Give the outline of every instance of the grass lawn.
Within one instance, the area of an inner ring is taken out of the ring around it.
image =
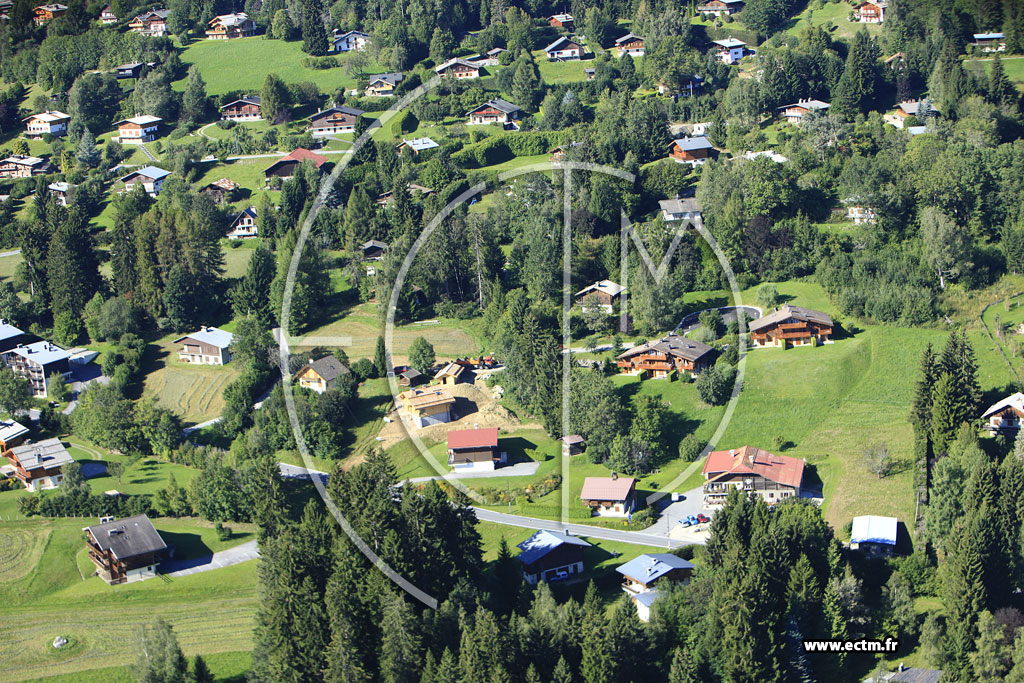
[[[1001,61],[1005,72],[1009,79],[1015,83],[1018,88],[1024,88],[1024,57],[1008,57],[1000,56]],[[964,60],[964,67],[978,75],[984,74],[987,77],[991,71],[993,58],[982,58],[980,59],[970,59]]]
[[[549,84],[556,84],[586,81],[585,69],[594,68],[595,59],[558,62],[549,61],[544,50],[538,50],[534,52],[542,82]]]
[[[238,683],[244,683],[246,674],[250,670],[252,662],[251,652],[246,651],[226,652],[204,654],[203,658],[216,681]],[[58,683],[135,683],[138,673],[133,665],[80,671],[74,673],[36,679],[32,679],[33,682]]]
[[[845,2],[825,2],[822,7],[816,7],[817,3],[812,1],[809,6],[791,20],[786,33],[792,35],[798,35],[808,26],[820,26],[832,23],[835,27],[831,34],[834,40],[849,41],[861,28],[866,27],[872,38],[881,35],[882,26],[878,24],[863,24],[859,22],[849,22],[849,15],[852,10],[851,5]]]
[[[223,407],[223,389],[241,373],[240,368],[230,363],[225,366],[195,365],[180,362],[177,357],[178,346],[171,341],[179,335],[168,335],[155,343],[155,353],[151,354],[149,367],[145,377],[143,397],[156,397],[158,404],[175,412],[186,422],[200,423],[219,416]]]

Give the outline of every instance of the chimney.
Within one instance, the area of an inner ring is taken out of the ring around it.
[[[618,477],[617,472],[612,472],[611,475],[611,479],[613,480],[617,480]]]

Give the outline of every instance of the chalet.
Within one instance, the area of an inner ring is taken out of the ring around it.
[[[467,58],[467,61],[469,61],[480,66],[495,66],[500,64],[499,58],[500,54],[507,51],[505,48],[496,47],[489,50],[482,55],[478,55],[474,58]]]
[[[869,515],[856,517],[852,520],[851,539],[849,547],[855,550],[860,550],[869,555],[877,555],[892,556],[897,543],[898,522],[897,518]]]
[[[474,374],[472,370],[464,365],[453,362],[447,364],[436,373],[434,379],[445,385],[453,385],[465,382],[472,382],[474,378]]]
[[[855,7],[853,14],[854,21],[876,24],[884,22],[885,14],[888,4],[885,0],[873,0],[864,2]]]
[[[7,451],[24,443],[26,436],[29,432],[29,429],[20,423],[12,419],[0,420],[0,451]]]
[[[84,529],[89,556],[97,568],[97,574],[108,584],[113,585],[140,580],[156,576],[158,564],[173,556],[174,548],[166,543],[144,514],[117,520],[112,519]]]
[[[145,12],[134,17],[128,25],[130,30],[145,36],[159,37],[168,35],[167,21],[170,11],[166,9],[159,9]]]
[[[592,68],[584,69],[585,79],[588,81],[593,81],[596,76],[596,70]]]
[[[416,386],[424,382],[428,377],[414,368],[409,368],[399,374],[398,383],[400,386],[411,387]]]
[[[364,95],[369,96],[393,96],[398,85],[404,78],[404,74],[400,72],[389,73],[373,75],[369,77],[367,86],[364,91]]]
[[[875,683],[937,683],[948,680],[943,677],[943,670],[937,670],[927,669],[912,667],[907,667],[901,662],[898,666],[897,671],[883,674],[875,680]]]
[[[59,487],[63,479],[62,468],[74,460],[57,437],[36,443],[21,444],[6,449],[3,453],[14,470],[14,476],[23,484],[26,489],[32,492]]]
[[[757,495],[770,505],[791,497],[799,497],[801,489],[804,467],[804,460],[787,456],[778,456],[754,447],[746,446],[738,449],[709,452],[703,468],[705,482],[703,486],[704,507],[715,507],[724,504],[729,492],[735,488],[745,494]]]
[[[47,187],[48,193],[56,199],[57,203],[63,206],[69,206],[71,194],[74,186],[64,181],[50,183]]]
[[[257,121],[262,120],[261,109],[261,97],[257,95],[251,95],[226,104],[219,108],[221,120],[246,121]]]
[[[68,9],[66,5],[53,3],[55,4],[46,4],[34,7],[33,12],[33,21],[38,26],[44,25],[50,21],[65,14]]]
[[[453,430],[448,432],[447,441],[448,465],[457,471],[492,471],[507,460],[507,454],[498,452],[498,428],[493,428],[479,429]]]
[[[983,52],[989,53],[996,52],[1004,52],[1006,48],[1005,37],[1004,33],[983,33],[973,34],[973,46]]]
[[[26,335],[22,330],[0,319],[0,353],[6,352],[24,342]]]
[[[586,307],[594,303],[608,313],[612,313],[614,304],[625,290],[623,286],[609,280],[602,280],[592,284],[577,292],[574,296],[577,304]]]
[[[298,148],[289,154],[284,156],[276,161],[267,168],[264,173],[267,180],[275,176],[284,179],[293,177],[297,168],[305,161],[310,161],[317,169],[321,169],[323,165],[327,162],[327,158],[304,148]]]
[[[694,198],[677,198],[660,200],[659,205],[664,222],[688,221],[695,222],[701,221],[702,216],[700,202]]]
[[[982,416],[985,426],[992,434],[1001,433],[1015,433],[1021,428],[1024,417],[1024,393],[1017,392],[1001,400],[988,408]]]
[[[627,34],[615,40],[615,47],[619,49],[619,57],[628,54],[634,57],[641,57],[645,55],[644,38],[627,32]]]
[[[639,618],[644,622],[649,621],[651,604],[658,596],[658,587],[670,583],[688,584],[695,568],[691,562],[670,553],[655,553],[640,555],[615,569],[623,576],[622,589],[636,606]]]
[[[67,134],[67,127],[71,117],[63,112],[48,110],[28,117],[22,120],[26,125],[26,137],[30,139],[38,139],[47,134],[56,137],[61,137]]]
[[[216,16],[208,22],[208,27],[205,33],[207,40],[223,40],[254,36],[256,32],[256,24],[246,13],[242,12]]]
[[[888,114],[884,117],[884,121],[898,128],[905,128],[908,120],[913,118],[922,123],[929,117],[935,116],[937,113],[930,103],[914,100],[907,100],[897,104],[893,111]]]
[[[855,224],[875,224],[877,221],[877,216],[873,207],[869,205],[852,198],[843,201],[846,206],[847,218]]]
[[[182,363],[216,365],[224,365],[231,360],[232,355],[229,349],[233,341],[233,334],[215,327],[204,326],[195,333],[177,338],[173,343],[183,345],[178,353],[178,360]]]
[[[489,101],[468,112],[468,125],[500,124],[504,127],[516,127],[516,121],[521,118],[521,109],[517,106],[502,99],[498,98]]]
[[[124,184],[123,192],[130,192],[134,190],[136,186],[141,186],[147,194],[154,197],[158,195],[166,178],[172,173],[172,172],[151,166],[135,170],[120,179]]]
[[[715,56],[716,60],[725,64],[730,65],[738,63],[743,59],[746,54],[746,43],[737,39],[730,37],[729,38],[712,41],[712,43],[715,47]]]
[[[583,453],[585,449],[585,439],[580,435],[577,434],[573,435],[568,435],[561,438],[563,455],[568,456],[578,455]]]
[[[319,111],[308,119],[310,123],[309,132],[315,137],[354,132],[357,120],[365,112],[361,110],[343,106],[337,106]]]
[[[21,155],[12,155],[0,160],[0,178],[26,178],[38,175],[44,175],[52,172],[52,168],[49,162],[41,158]]]
[[[452,58],[434,68],[436,74],[442,78],[452,77],[459,80],[480,78],[482,70],[480,65],[461,58]]]
[[[365,49],[369,41],[369,35],[363,32],[356,30],[351,30],[341,34],[335,35],[332,40],[332,51],[338,52],[361,51]]]
[[[549,16],[549,25],[556,28],[571,32],[575,30],[575,19],[571,14],[565,13],[562,13]]]
[[[99,17],[102,24],[106,25],[115,24],[118,20],[116,15],[113,11],[111,5],[108,4],[102,9]]]
[[[669,157],[679,163],[684,163],[694,166],[702,164],[710,157],[713,146],[706,136],[678,138],[669,145]]]
[[[316,360],[312,360],[295,373],[300,387],[322,394],[328,390],[336,387],[339,378],[350,373],[349,368],[331,354]]]
[[[387,243],[377,240],[370,240],[360,245],[364,260],[378,260],[382,258],[384,253],[388,246]]]
[[[585,477],[581,497],[583,504],[591,508],[591,514],[598,516],[612,516],[621,517],[628,516],[637,509],[637,504],[635,488],[636,479],[629,477],[618,477],[614,472],[611,477]]]
[[[409,195],[416,195],[427,196],[433,193],[433,189],[414,183],[407,183],[406,190]],[[390,190],[377,195],[376,202],[379,206],[386,207],[394,202],[393,191]]]
[[[115,69],[116,78],[120,80],[129,79],[137,79],[141,77],[145,64],[141,62],[132,62],[117,66]]]
[[[431,149],[435,149],[441,147],[438,143],[427,137],[404,140],[395,147],[399,154],[403,154],[407,150],[414,155],[418,155],[420,153]]]
[[[741,10],[745,0],[709,0],[702,5],[698,6],[697,13],[712,15],[718,17],[735,14]]]
[[[34,396],[43,397],[47,395],[51,377],[58,374],[65,379],[70,378],[70,353],[63,349],[47,341],[39,341],[29,344],[19,344],[3,353],[3,363],[17,374],[27,379]]]
[[[232,224],[230,230],[227,234],[227,239],[246,239],[258,237],[257,212],[255,207],[249,206],[242,210],[235,219]]]
[[[823,112],[830,108],[830,104],[816,99],[800,99],[798,102],[778,107],[781,112],[781,118],[796,126],[801,125],[803,117],[813,111]]]
[[[830,343],[833,332],[834,323],[830,316],[822,312],[811,309],[787,305],[758,319],[748,323],[752,346],[757,347],[773,346],[787,348],[791,346],[803,346]]]
[[[677,334],[669,334],[662,338],[637,345],[625,351],[616,358],[616,363],[623,374],[636,375],[643,379],[648,377],[656,379],[672,379],[679,373],[687,373],[694,377],[712,365],[717,355],[717,351],[708,345]]]
[[[554,61],[561,61],[578,60],[582,58],[585,52],[584,48],[581,44],[563,36],[559,38],[546,47],[544,49],[549,60]]]
[[[199,190],[199,193],[208,197],[216,204],[221,205],[230,202],[234,194],[239,188],[239,184],[227,178],[221,178],[206,185]]]
[[[687,75],[679,76],[677,84],[670,84],[664,81],[657,82],[657,86],[658,94],[667,95],[675,99],[682,97],[690,97],[698,94],[704,84],[704,78],[696,75],[691,76]]]
[[[121,143],[131,143],[135,144],[149,142],[156,138],[162,118],[149,115],[141,115],[120,121],[115,124],[118,128],[117,140]]]
[[[456,399],[445,389],[428,387],[420,389],[411,389],[399,395],[402,406],[409,415],[414,424],[420,428],[432,425],[451,422],[453,418],[453,411]]]
[[[524,582],[535,586],[539,581],[549,582],[567,579],[572,575],[581,574],[584,570],[584,550],[592,544],[563,531],[539,530],[526,540],[517,545],[521,552],[516,556],[522,565]]]

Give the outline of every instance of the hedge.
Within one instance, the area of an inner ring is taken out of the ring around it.
[[[414,132],[418,127],[419,122],[415,115],[410,110],[405,110],[396,116],[391,125],[391,134],[395,137],[400,137],[405,134]]]
[[[466,146],[451,156],[453,162],[465,168],[478,168],[504,162],[516,157],[540,155],[565,142],[568,133],[562,131],[531,131],[494,136]]]

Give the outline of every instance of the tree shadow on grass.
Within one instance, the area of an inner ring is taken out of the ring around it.
[[[535,460],[528,455],[527,451],[533,451],[537,461],[543,462],[552,458],[552,456],[537,450],[538,446],[535,442],[523,437],[500,437],[499,444],[499,450],[508,453],[508,465],[524,462],[531,462]]]

